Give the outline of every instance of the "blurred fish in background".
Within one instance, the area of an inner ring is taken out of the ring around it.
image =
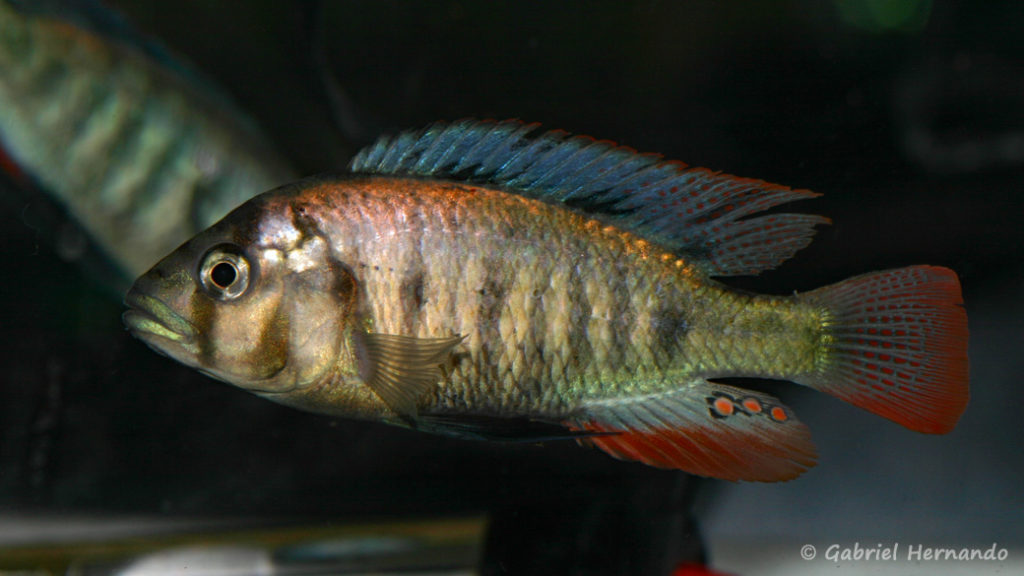
[[[0,143],[0,166],[24,199],[26,191],[31,205],[39,198],[30,191],[44,190],[70,222],[46,222],[63,257],[77,259],[90,252],[75,247],[91,243],[104,271],[103,283],[122,292],[128,282],[186,239],[220,219],[229,210],[259,192],[293,179],[296,174],[255,123],[223,91],[158,45],[131,30],[124,21],[94,0],[29,2],[2,0],[0,4]],[[85,240],[67,232],[68,224],[84,233]]]

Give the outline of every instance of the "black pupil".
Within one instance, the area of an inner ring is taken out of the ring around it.
[[[227,262],[220,262],[213,267],[210,273],[210,278],[215,285],[221,288],[227,288],[235,281],[237,274],[235,266]]]

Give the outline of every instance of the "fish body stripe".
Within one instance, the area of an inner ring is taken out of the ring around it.
[[[562,414],[582,400],[670,390],[694,376],[779,376],[807,368],[792,350],[771,341],[805,315],[790,298],[758,299],[730,292],[703,277],[678,258],[630,234],[543,203],[494,190],[451,183],[386,178],[327,181],[304,188],[291,202],[304,206],[332,247],[333,257],[353,270],[368,331],[431,338],[466,335],[447,377],[425,403],[429,407],[499,414]],[[798,351],[808,347],[797,341]]]
[[[152,346],[213,376],[294,407],[474,438],[538,440],[568,434],[619,458],[731,480],[779,481],[793,478],[814,464],[815,451],[806,427],[777,398],[713,381],[725,377],[779,378],[813,387],[921,432],[940,433],[952,430],[968,401],[967,328],[958,278],[945,267],[918,266],[866,274],[798,296],[762,296],[731,290],[711,278],[771,269],[808,243],[822,216],[756,212],[815,194],[659,160],[609,143],[554,131],[523,138],[532,128],[514,122],[443,125],[381,141],[356,156],[350,174],[310,179],[260,195],[186,244],[138,280],[126,297],[125,324]],[[200,285],[191,282],[199,258]]]
[[[0,67],[5,71],[0,84],[0,134],[13,159],[65,205],[71,214],[130,277],[141,274],[164,255],[256,193],[293,179],[293,174],[273,150],[269,140],[221,94],[179,70],[156,61],[146,51],[42,15],[24,13],[6,5],[0,6]]]

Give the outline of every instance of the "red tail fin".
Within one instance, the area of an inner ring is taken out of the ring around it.
[[[945,433],[952,430],[965,408],[969,398],[967,345],[968,331],[959,282],[954,272],[942,267],[917,266],[863,275],[805,294],[804,299],[826,307],[832,313],[833,325],[829,327],[829,354],[824,371],[800,381],[918,432]]]

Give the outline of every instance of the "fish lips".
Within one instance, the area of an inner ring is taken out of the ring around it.
[[[129,331],[155,351],[190,365],[194,365],[198,350],[197,339],[198,331],[194,325],[159,299],[132,288],[126,296],[124,302],[129,308],[122,316],[122,320]]]

